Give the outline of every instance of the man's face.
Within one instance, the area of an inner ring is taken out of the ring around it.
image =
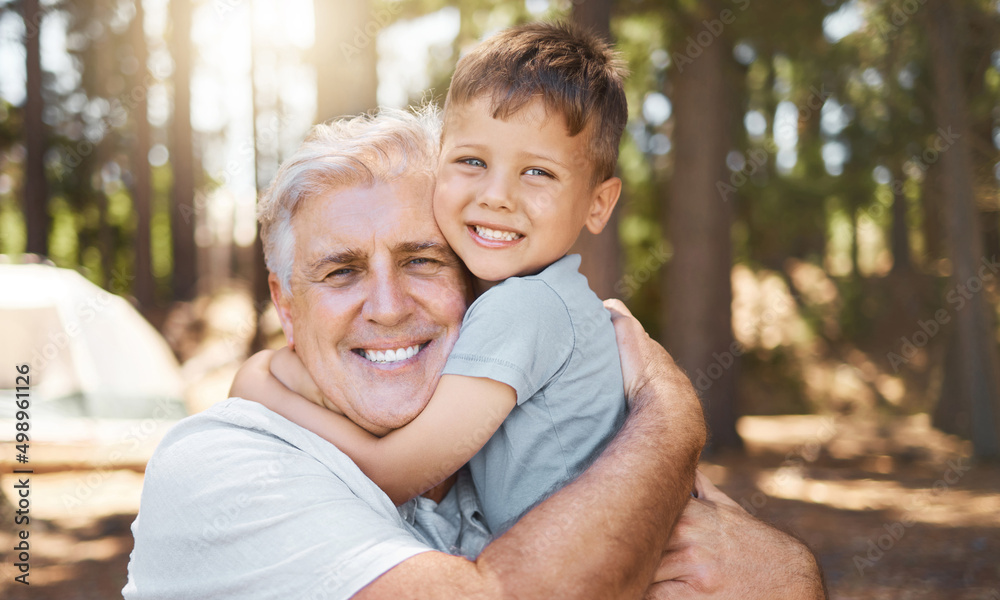
[[[271,288],[287,338],[324,394],[348,418],[378,436],[406,424],[421,412],[432,395],[448,355],[458,337],[461,320],[468,302],[468,280],[457,258],[445,242],[432,216],[431,199],[433,183],[428,176],[414,175],[394,183],[335,191],[306,200],[292,219],[295,243],[290,295],[282,292],[273,274]]]

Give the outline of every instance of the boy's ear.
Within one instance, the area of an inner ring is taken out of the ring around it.
[[[584,225],[592,234],[599,234],[604,229],[619,198],[623,182],[617,177],[612,177],[594,187],[592,194],[590,211]]]
[[[277,313],[289,347],[294,349],[293,325],[288,295],[284,291],[278,278],[275,274],[270,273],[268,277],[268,281],[271,297]]]

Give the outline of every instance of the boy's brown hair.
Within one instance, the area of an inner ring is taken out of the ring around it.
[[[590,126],[588,144],[594,169],[594,184],[612,177],[617,163],[619,142],[627,121],[627,105],[623,81],[627,72],[617,54],[605,41],[568,23],[530,23],[504,30],[488,38],[458,62],[445,102],[445,116],[451,104],[462,104],[485,96],[489,99],[493,118],[506,120],[540,95],[547,109],[562,114],[567,123],[569,136],[575,136]]]

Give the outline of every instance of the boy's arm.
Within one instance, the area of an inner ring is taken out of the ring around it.
[[[342,415],[334,413],[286,389],[284,394],[273,394],[274,401],[267,404],[272,410],[332,443],[351,458],[365,474],[383,490],[395,504],[400,505],[424,492],[444,480],[472,458],[500,426],[515,404],[515,392],[510,386],[489,379],[446,375],[441,378],[427,407],[410,423],[380,438],[366,431]],[[275,378],[272,384],[282,387]]]
[[[450,476],[476,454],[497,430],[516,404],[516,393],[509,385],[486,378],[444,375],[440,379],[435,391],[427,406],[413,421],[381,438],[372,437],[375,443],[362,447],[340,448],[398,505],[424,492]]]
[[[447,478],[473,457],[500,426],[515,404],[516,394],[510,386],[489,379],[451,375],[442,376],[428,405],[412,422],[380,438],[366,431],[345,417],[322,405],[322,394],[317,390],[320,400],[310,400],[299,393],[315,386],[301,362],[290,350],[279,365],[275,363],[282,351],[263,351],[248,359],[238,372],[230,394],[259,402],[278,414],[329,441],[350,457],[367,476],[374,482],[398,505],[424,492]],[[278,377],[296,387],[293,391],[282,384]]]
[[[332,408],[310,375],[299,357],[290,347],[286,346],[274,352],[270,360],[270,373],[288,389],[318,405]]]

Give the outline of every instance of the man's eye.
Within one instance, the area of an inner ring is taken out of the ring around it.
[[[424,257],[418,257],[407,260],[406,264],[415,274],[432,274],[438,272],[442,265],[441,261],[432,258]]]
[[[475,167],[486,168],[486,163],[480,159],[474,158],[462,158],[459,162]]]
[[[526,175],[538,176],[542,176],[552,178],[552,175],[548,172],[542,169],[538,168],[532,168],[525,171]]]
[[[327,276],[327,278],[338,277],[343,277],[351,274],[355,271],[353,268],[345,267],[346,268],[341,268],[330,272]]]

